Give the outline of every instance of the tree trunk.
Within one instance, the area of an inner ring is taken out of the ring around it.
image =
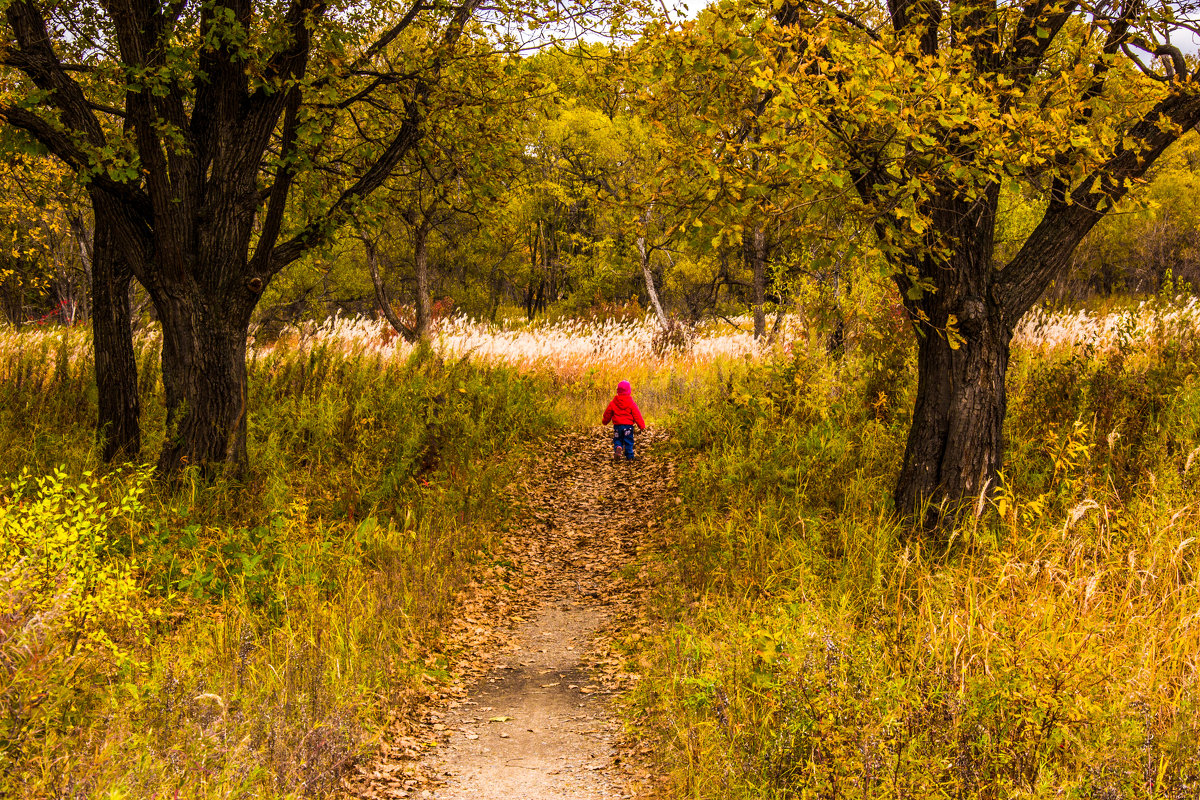
[[[1006,411],[1005,375],[1009,358],[1009,344],[1012,332],[1003,325],[995,308],[984,312],[982,301],[974,301],[986,317],[976,331],[966,334],[955,350],[941,334],[928,330],[919,342],[918,387],[914,416],[894,497],[899,512],[914,519],[920,514],[926,526],[936,525],[944,515],[952,515],[994,487],[1003,454],[1002,428]]]
[[[893,494],[898,512],[930,528],[955,515],[995,486],[1003,455],[1002,429],[1006,411],[1005,381],[1011,336],[1019,314],[997,297],[994,282],[992,263],[998,187],[991,186],[981,201],[972,204],[954,196],[944,197],[931,209],[935,226],[956,239],[956,247],[946,260],[925,254],[909,266],[935,284],[935,291],[917,291],[904,275],[896,277],[918,337],[918,391],[902,468]]]
[[[765,299],[766,283],[766,243],[765,232],[762,226],[758,225],[754,229],[750,239],[745,242],[745,257],[752,272],[754,335],[755,339],[761,339],[766,333]]]
[[[94,359],[98,396],[97,438],[105,463],[117,460],[133,461],[138,458],[141,446],[139,418],[140,402],[138,391],[136,358],[133,346],[130,295],[131,272],[116,246],[110,222],[102,212],[96,214],[91,264],[92,318]]]
[[[636,244],[639,254],[640,264],[649,299],[657,317],[660,327],[664,328],[668,325],[668,320],[659,298],[650,264],[650,251],[647,244],[646,231],[652,218],[653,206],[647,207],[642,217],[642,226]]]
[[[247,381],[246,355],[250,314],[235,303],[210,303],[197,292],[178,292],[157,299],[156,305],[162,318],[163,334],[163,372],[167,406],[167,435],[158,465],[159,471],[167,475],[189,465],[212,466],[222,464],[239,475],[247,465],[246,440]]]
[[[489,288],[488,311],[487,320],[494,323],[498,309],[500,289],[500,278],[499,261],[493,265],[489,278]]]
[[[84,276],[84,283],[90,287],[93,279],[92,275],[95,231],[93,225],[93,230],[89,233],[79,211],[68,211],[67,219],[71,234],[79,250],[80,256],[80,261]],[[90,297],[86,295],[80,299],[78,314],[80,318],[88,318],[91,312]]]
[[[638,236],[637,245],[639,250],[641,267],[648,295],[656,316],[661,327],[666,327],[667,319],[656,289],[652,272],[650,268],[648,253],[644,236]]]
[[[768,345],[774,345],[777,341],[783,326],[787,311],[787,305],[780,301],[768,338]]]
[[[371,277],[377,302],[384,316],[396,332],[402,335],[407,342],[414,342],[418,337],[416,331],[401,320],[393,308],[381,276],[378,265],[379,253],[374,243],[367,237],[363,235],[362,240],[364,245],[369,273]]]
[[[428,339],[431,320],[430,284],[428,266],[428,236],[430,229],[429,221],[424,218],[414,231],[414,265],[416,281],[416,291],[415,306],[416,310],[415,333],[419,339]]]
[[[826,349],[829,354],[839,356],[843,355],[845,342],[845,316],[842,308],[841,299],[844,291],[849,292],[849,287],[843,288],[842,274],[845,267],[840,257],[831,277],[833,292],[835,317],[833,330],[828,337],[826,344]]]

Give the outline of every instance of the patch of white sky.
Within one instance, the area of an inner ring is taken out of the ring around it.
[[[575,8],[576,14],[558,25],[516,30],[510,28],[508,32],[516,37],[522,51],[531,52],[545,47],[580,41],[591,42],[627,42],[635,26],[629,27],[624,35],[614,34],[604,13],[607,0],[583,0]],[[1200,57],[1200,0],[1164,0],[1158,7],[1160,13],[1170,10],[1181,24],[1171,27],[1160,25],[1153,36],[1156,43],[1169,44],[1180,49],[1185,55],[1194,58]],[[693,19],[705,8],[713,4],[715,0],[649,0],[657,5],[657,10],[673,20]],[[559,7],[564,7],[562,0],[558,0]]]
[[[1159,13],[1171,12],[1180,24],[1176,26],[1159,25],[1155,37],[1158,43],[1169,44],[1179,48],[1184,54],[1191,56],[1200,56],[1200,0],[1164,0],[1158,7]],[[678,20],[694,18],[705,8],[713,4],[714,0],[653,0],[660,11],[673,20]],[[602,38],[598,32],[584,33],[584,39]]]

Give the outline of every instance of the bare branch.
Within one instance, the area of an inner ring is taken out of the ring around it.
[[[47,101],[62,112],[64,122],[72,129],[84,135],[94,144],[102,144],[105,140],[103,129],[89,107],[85,94],[77,82],[68,74],[53,47],[44,18],[30,0],[17,0],[6,7],[5,13],[17,43],[17,49],[8,51],[6,62],[28,76],[37,87],[50,93]]]

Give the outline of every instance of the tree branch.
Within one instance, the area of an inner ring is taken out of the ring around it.
[[[255,274],[264,281],[284,266],[298,258],[307,250],[327,240],[344,216],[358,200],[368,195],[384,183],[399,162],[420,139],[422,118],[415,102],[409,102],[408,118],[401,124],[400,129],[381,156],[358,179],[352,186],[344,191],[325,214],[310,222],[297,234],[287,241],[274,247],[269,258],[262,259]]]
[[[52,154],[78,173],[84,175],[89,183],[127,204],[146,219],[150,219],[152,214],[148,196],[134,184],[116,181],[103,172],[93,172],[90,157],[77,146],[68,133],[57,128],[41,117],[27,109],[10,106],[0,106],[0,118],[9,124],[28,133],[49,150]]]
[[[442,56],[460,37],[468,20],[481,0],[467,0],[456,8],[441,37],[442,52],[434,58],[430,66],[428,79],[420,82],[414,88],[413,99],[406,101],[406,113],[399,130],[383,153],[332,205],[326,213],[311,221],[297,234],[287,241],[274,247],[269,258],[262,258],[254,275],[266,281],[284,266],[298,258],[307,250],[327,240],[354,204],[380,187],[389,177],[402,159],[422,137],[424,119],[421,106],[428,98],[429,86],[441,78]]]
[[[278,239],[288,198],[295,174],[291,162],[296,150],[299,108],[302,97],[299,87],[294,86],[287,94],[288,99],[282,132],[283,144],[280,156],[280,163],[270,190],[267,212],[264,219],[262,230],[253,255],[249,263],[249,270],[253,275],[262,272]]]
[[[1162,100],[1131,129],[1128,135],[1135,143],[1132,147],[1120,147],[1108,160],[1080,182],[1064,202],[1051,205],[1015,257],[999,274],[994,289],[995,299],[1001,303],[1010,325],[1014,325],[1041,295],[1051,280],[1058,275],[1075,247],[1103,216],[1107,206],[1116,203],[1128,193],[1133,181],[1142,177],[1160,154],[1186,131],[1200,123],[1200,94],[1176,93]]]
[[[8,51],[6,61],[30,78],[38,88],[51,92],[46,101],[59,109],[67,126],[84,135],[93,145],[102,145],[105,140],[103,128],[90,109],[82,88],[68,73],[55,51],[47,30],[45,19],[30,0],[16,0],[6,7],[5,13],[17,43],[17,49]]]
[[[1064,4],[1059,0],[1032,0],[1022,10],[1012,42],[1006,52],[1000,57],[999,68],[1015,80],[1019,88],[1026,89],[1036,76],[1053,42],[1062,28],[1078,8],[1078,0],[1070,0]],[[1011,102],[1009,93],[1002,108],[1007,109]],[[1047,33],[1039,36],[1039,27]]]

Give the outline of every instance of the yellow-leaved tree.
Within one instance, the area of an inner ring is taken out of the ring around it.
[[[849,0],[721,0],[699,19],[660,32],[664,58],[691,71],[659,70],[670,89],[691,91],[702,123],[715,105],[723,112],[707,123],[713,145],[704,152],[716,181],[735,176],[753,190],[839,200],[870,223],[877,253],[895,281],[918,339],[918,388],[913,420],[894,496],[898,511],[932,525],[995,487],[1002,459],[1009,343],[1019,320],[1055,278],[1065,273],[1075,247],[1172,144],[1200,121],[1200,67],[1171,42],[1200,28],[1185,5],[1077,0],[889,0],[886,7]],[[1001,195],[1023,185],[1042,198],[1018,242],[1001,254],[995,246]]]

